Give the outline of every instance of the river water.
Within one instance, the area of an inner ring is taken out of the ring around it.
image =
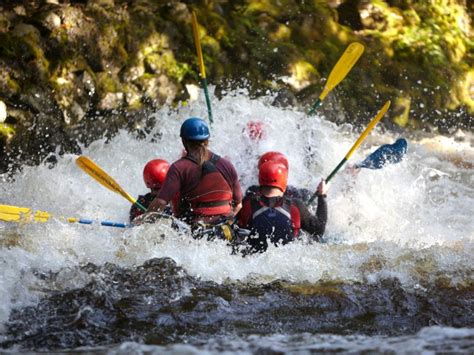
[[[174,231],[167,220],[130,229],[70,224],[59,217],[77,217],[126,222],[130,203],[92,180],[75,165],[76,155],[57,156],[57,163],[24,168],[11,179],[0,175],[1,203],[48,211],[58,218],[44,224],[0,224],[0,347],[5,351],[31,350],[56,351],[67,349],[112,354],[224,352],[262,353],[357,352],[474,352],[474,153],[472,133],[459,131],[449,137],[433,134],[429,135],[386,132],[376,129],[350,160],[359,162],[378,146],[404,136],[410,144],[405,161],[376,170],[363,169],[356,177],[344,170],[333,179],[328,197],[329,217],[324,243],[313,243],[305,238],[283,247],[270,247],[267,253],[242,257],[222,241],[193,240],[187,233]],[[351,125],[330,123],[322,117],[307,118],[303,113],[270,106],[271,96],[251,101],[243,90],[213,101],[214,118],[210,149],[231,159],[239,172],[243,188],[256,183],[258,155],[269,150],[281,150],[290,160],[289,183],[301,187],[312,188],[337,165],[360,134]],[[144,164],[157,156],[174,162],[182,153],[178,127],[185,118],[194,115],[206,117],[206,106],[197,103],[174,110],[165,108],[154,114],[155,128],[140,139],[124,131],[109,141],[101,140],[83,148],[83,154],[93,159],[133,196],[146,192],[141,175]],[[246,130],[247,121],[263,121],[266,133],[260,141],[252,140]],[[365,114],[367,123],[376,113],[376,109]]]

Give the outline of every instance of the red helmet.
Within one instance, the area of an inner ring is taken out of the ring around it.
[[[269,161],[262,164],[259,171],[259,182],[260,186],[271,186],[276,187],[280,189],[284,192],[286,190],[288,179],[288,171],[287,167],[283,164],[273,161]]]
[[[247,132],[249,137],[253,140],[258,141],[265,137],[264,126],[262,122],[258,121],[249,121],[247,124]]]
[[[145,165],[143,173],[144,182],[148,188],[161,188],[165,180],[168,171],[170,166],[168,162],[164,160],[160,159],[155,159],[150,161]]]
[[[271,161],[283,164],[286,168],[288,171],[289,167],[288,161],[284,154],[274,151],[270,151],[265,153],[259,158],[258,167],[258,169],[260,169],[263,163],[270,161]]]

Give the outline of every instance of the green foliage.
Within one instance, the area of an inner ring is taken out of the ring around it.
[[[13,125],[4,123],[0,123],[0,136],[2,136],[7,140],[12,138],[15,133],[15,129],[14,129]]]

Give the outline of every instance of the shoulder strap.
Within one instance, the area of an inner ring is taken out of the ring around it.
[[[212,163],[214,166],[221,158],[220,156],[214,153],[212,153],[210,159],[207,161],[205,162]],[[187,159],[197,164],[198,164],[196,160],[192,157],[188,155],[187,155],[182,158]]]
[[[209,160],[211,162],[215,165],[220,159],[221,157],[218,155],[214,153],[213,152]]]

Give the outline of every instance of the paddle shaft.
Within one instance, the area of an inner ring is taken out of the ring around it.
[[[16,222],[20,223],[25,222],[39,222],[43,223],[47,221],[54,217],[50,213],[43,211],[39,211],[33,212],[30,208],[13,206],[7,205],[0,205],[0,220],[8,222]],[[89,219],[85,219],[73,217],[59,217],[60,219],[65,220],[70,223],[91,224],[99,222],[103,226],[125,228],[130,225],[123,223],[119,222],[103,221],[96,221]]]
[[[102,226],[113,227],[122,228],[126,228],[130,226],[129,224],[119,222],[105,221],[99,221],[100,225]],[[94,221],[89,219],[80,219],[76,220],[68,219],[68,222],[72,223],[76,222],[80,224],[83,224],[90,225],[94,223]]]
[[[113,178],[95,163],[90,159],[84,156],[81,156],[75,160],[78,166],[95,180],[108,189],[116,193],[125,198],[130,202],[140,208],[143,212],[147,212],[147,208],[145,207],[134,198],[127,193]],[[165,216],[173,219],[174,223],[179,225],[180,223],[184,223],[175,218],[169,216]]]
[[[314,114],[318,107],[320,107],[322,104],[322,100],[319,98],[318,98],[314,105],[313,105],[308,113],[309,116],[312,116]]]
[[[192,26],[194,39],[199,65],[201,80],[201,84],[203,88],[205,96],[208,113],[209,120],[212,125],[213,119],[211,105],[207,84],[206,74],[205,69],[200,40],[198,28],[197,15],[192,11]]]
[[[206,78],[202,78],[201,81],[204,91],[208,113],[209,120],[212,125],[213,121],[213,118],[211,106],[211,103],[209,95],[207,83],[207,79]]]
[[[147,212],[147,208],[145,207],[136,200],[135,200],[134,204],[138,207],[144,212]]]
[[[387,111],[390,105],[390,101],[387,101],[384,105],[360,136],[354,144],[346,155],[337,166],[330,174],[326,179],[326,182],[329,182],[340,169],[347,161],[361,144]],[[316,198],[318,195],[316,191],[310,199],[307,204],[311,204]]]
[[[76,159],[76,163],[81,169],[95,180],[108,189],[120,195],[125,198],[130,202],[138,206],[144,213],[148,210],[142,205],[134,198],[125,191],[115,180],[93,161],[89,158],[85,156],[81,156]]]

